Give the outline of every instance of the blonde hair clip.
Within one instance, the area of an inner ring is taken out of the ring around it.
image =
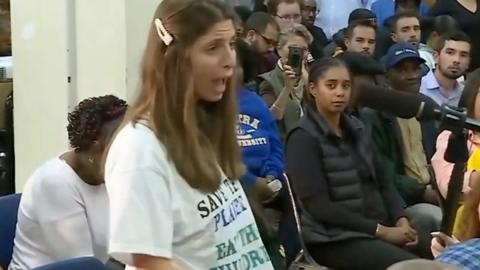
[[[167,31],[162,22],[160,19],[157,18],[154,20],[157,32],[159,36],[165,44],[167,46],[169,46],[173,40],[173,36]]]

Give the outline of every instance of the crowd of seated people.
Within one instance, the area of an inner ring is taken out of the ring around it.
[[[164,0],[155,14],[144,59],[142,93],[129,113],[126,102],[113,96],[96,97],[84,100],[68,115],[68,135],[72,149],[49,160],[34,172],[25,186],[19,209],[13,256],[8,270],[27,269],[70,258],[92,256],[103,262],[117,260],[133,269],[195,269],[208,265],[215,269],[234,269],[227,257],[248,247],[244,241],[250,241],[264,256],[247,259],[238,254],[238,269],[287,269],[304,247],[317,263],[332,269],[456,269],[480,269],[480,262],[469,262],[478,268],[454,260],[453,254],[480,255],[480,173],[480,139],[475,131],[468,132],[469,160],[464,174],[462,194],[452,235],[438,234],[443,217],[441,202],[446,198],[453,165],[444,158],[451,132],[438,121],[423,121],[365,107],[356,99],[360,88],[377,87],[432,99],[438,106],[447,105],[462,108],[470,118],[479,119],[480,70],[472,70],[478,63],[478,36],[472,37],[472,24],[480,21],[479,1],[409,1],[374,1],[373,5],[354,8],[337,34],[331,35],[318,24],[322,5],[313,0],[284,0],[254,1],[253,5],[230,7],[219,0]],[[254,239],[238,238],[229,248],[213,241],[210,224],[229,223],[221,213],[188,228],[188,215],[202,208],[201,202],[193,207],[188,203],[205,195],[211,212],[229,210],[231,221],[253,222],[252,232],[260,235]],[[123,234],[119,230],[142,224],[142,220],[131,222],[132,213],[123,213],[124,209],[142,209],[140,218],[151,217],[146,211],[165,210],[170,222],[157,227],[172,230],[148,236],[162,216],[148,218],[148,230],[142,232],[143,246],[134,246],[133,235]],[[158,139],[155,151],[162,151],[160,163],[148,163],[160,157],[144,147],[134,155],[140,160],[127,165],[128,147],[123,150],[119,143],[140,130],[121,123],[125,115],[146,134],[150,143]],[[182,17],[191,11],[192,4],[219,17],[209,24],[193,14],[203,32],[185,34],[184,22],[164,23],[169,13]],[[218,168],[222,177],[239,176],[239,184],[225,180],[218,185],[192,181],[197,171],[209,181],[215,177],[210,168]],[[168,88],[189,89],[189,84],[221,89],[215,97],[195,89],[193,94],[168,93]],[[197,82],[210,75],[202,65],[220,66],[228,78],[202,84]],[[155,175],[164,180],[160,185],[148,179],[154,190],[138,187],[130,173],[138,172],[138,177]],[[212,159],[189,165],[179,162],[189,154],[205,153]],[[290,199],[298,201],[302,235],[297,234]],[[160,112],[182,111],[183,122],[175,123]],[[225,130],[233,118],[222,124],[222,112],[226,118],[235,114],[236,135]],[[147,53],[152,53],[172,63],[189,63],[176,67],[157,63]],[[176,131],[180,141],[193,142],[196,148],[189,149],[174,143]],[[208,252],[189,257],[192,247],[202,244]],[[138,166],[130,171],[117,165],[116,158],[124,158],[125,167]],[[189,72],[201,74],[190,81],[179,80]],[[114,181],[117,177],[129,185],[131,194]],[[202,43],[209,35],[214,30],[218,37],[211,43]],[[295,199],[288,194],[285,181],[291,181]],[[145,203],[167,203],[169,197],[173,202],[167,205],[147,207]],[[222,208],[230,199],[238,204],[227,210]],[[177,12],[167,7],[189,2]],[[218,135],[208,128],[221,126],[225,129]],[[468,19],[460,19],[462,8],[470,12]],[[161,236],[172,242],[158,246]],[[131,246],[125,246],[111,238],[115,236]],[[239,197],[232,199],[225,195],[228,190]],[[237,142],[227,147],[219,141]],[[233,165],[242,161],[245,170]],[[165,172],[153,167],[161,163]],[[192,241],[197,235],[203,243]],[[181,82],[162,81],[160,77]],[[139,102],[147,96],[154,100]],[[200,104],[191,111],[190,104]],[[167,197],[156,198],[155,192]],[[152,160],[143,160],[150,153]],[[183,38],[188,42],[179,47]],[[132,204],[122,201],[126,197]]]

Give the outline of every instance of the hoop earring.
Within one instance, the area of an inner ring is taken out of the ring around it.
[[[89,163],[93,164],[94,162],[94,158],[93,157],[89,157],[88,160]]]

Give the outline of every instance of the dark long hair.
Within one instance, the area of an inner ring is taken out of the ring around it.
[[[307,106],[316,110],[315,99],[309,91],[311,85],[316,84],[321,77],[331,68],[336,67],[343,67],[348,70],[347,64],[341,60],[337,58],[329,57],[320,58],[310,65],[309,76],[309,82],[308,93],[304,93],[304,101]]]

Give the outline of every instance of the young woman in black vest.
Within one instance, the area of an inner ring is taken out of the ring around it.
[[[390,179],[383,177],[382,168],[377,161],[368,131],[358,119],[345,113],[351,94],[351,76],[344,63],[335,58],[324,58],[313,64],[309,76],[309,93],[305,94],[306,102],[306,112],[296,128],[288,134],[286,146],[286,167],[296,194],[301,203],[303,236],[312,255],[319,263],[335,269],[384,269],[399,261],[416,258],[413,252],[426,257],[430,256],[428,239],[423,239],[423,234],[414,230],[405,216],[404,209],[405,205]]]

